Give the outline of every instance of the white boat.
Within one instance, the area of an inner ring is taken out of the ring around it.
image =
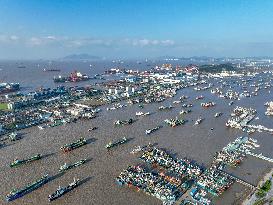
[[[42,130],[45,128],[42,126],[38,126],[39,129]]]
[[[148,112],[145,113],[141,112],[136,112],[136,116],[143,116],[150,115],[150,113]]]
[[[203,120],[203,118],[199,117],[195,122],[194,126],[195,125],[196,125],[200,124]]]

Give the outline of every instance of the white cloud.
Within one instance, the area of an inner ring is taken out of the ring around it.
[[[19,37],[15,35],[9,35],[11,36],[5,35],[0,35],[0,43],[11,43],[15,42],[19,40]]]
[[[170,46],[175,44],[173,40],[157,40],[153,39],[155,40],[145,39],[137,39],[131,40],[131,41],[127,39],[127,42],[131,43],[134,46],[142,46],[140,47],[149,46]]]
[[[164,40],[160,42],[163,43],[161,44],[168,46],[173,45],[176,43],[172,40]]]
[[[32,37],[30,38],[28,43],[33,46],[37,46],[43,44],[43,42],[41,38],[36,37]]]
[[[166,39],[168,40],[149,39],[145,38],[137,39],[132,39],[128,38],[124,39],[109,39],[93,38],[89,37],[83,38],[50,35],[44,36],[34,36],[29,38],[25,37],[20,37],[16,35],[0,35],[0,43],[16,43],[24,45],[36,47],[39,46],[52,46],[73,47],[77,48],[95,46],[111,47],[109,46],[116,47],[120,47],[124,46],[131,47],[129,46],[138,47],[148,47],[171,46],[176,43],[172,40]]]
[[[19,40],[19,37],[15,35],[11,35],[10,38],[10,40],[15,41]]]
[[[54,36],[48,36],[44,38],[46,38],[47,39],[52,40],[56,40],[58,39]]]

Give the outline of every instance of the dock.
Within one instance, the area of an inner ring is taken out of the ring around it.
[[[236,182],[248,187],[250,187],[251,189],[255,189],[258,187],[254,185],[241,179],[226,172],[222,170],[218,170],[220,171],[224,174],[230,177],[236,181]]]
[[[256,157],[260,159],[262,159],[269,162],[273,163],[273,159],[265,156],[264,157],[262,153],[259,154],[253,153],[249,151],[247,152],[245,152],[245,153],[254,157]]]

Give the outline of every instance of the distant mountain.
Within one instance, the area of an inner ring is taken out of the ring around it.
[[[61,59],[65,60],[101,60],[102,58],[98,56],[95,56],[83,53],[84,54],[73,54],[66,56]]]

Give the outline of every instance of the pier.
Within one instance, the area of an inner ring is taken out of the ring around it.
[[[218,170],[220,171],[224,174],[230,177],[236,181],[237,182],[243,185],[251,188],[252,189],[256,189],[256,186],[239,178],[228,173],[222,170]]]
[[[257,158],[265,160],[269,162],[273,163],[273,159],[265,156],[264,157],[262,153],[258,154],[253,153],[248,151],[249,152],[245,152],[245,153],[254,157],[258,157]]]

